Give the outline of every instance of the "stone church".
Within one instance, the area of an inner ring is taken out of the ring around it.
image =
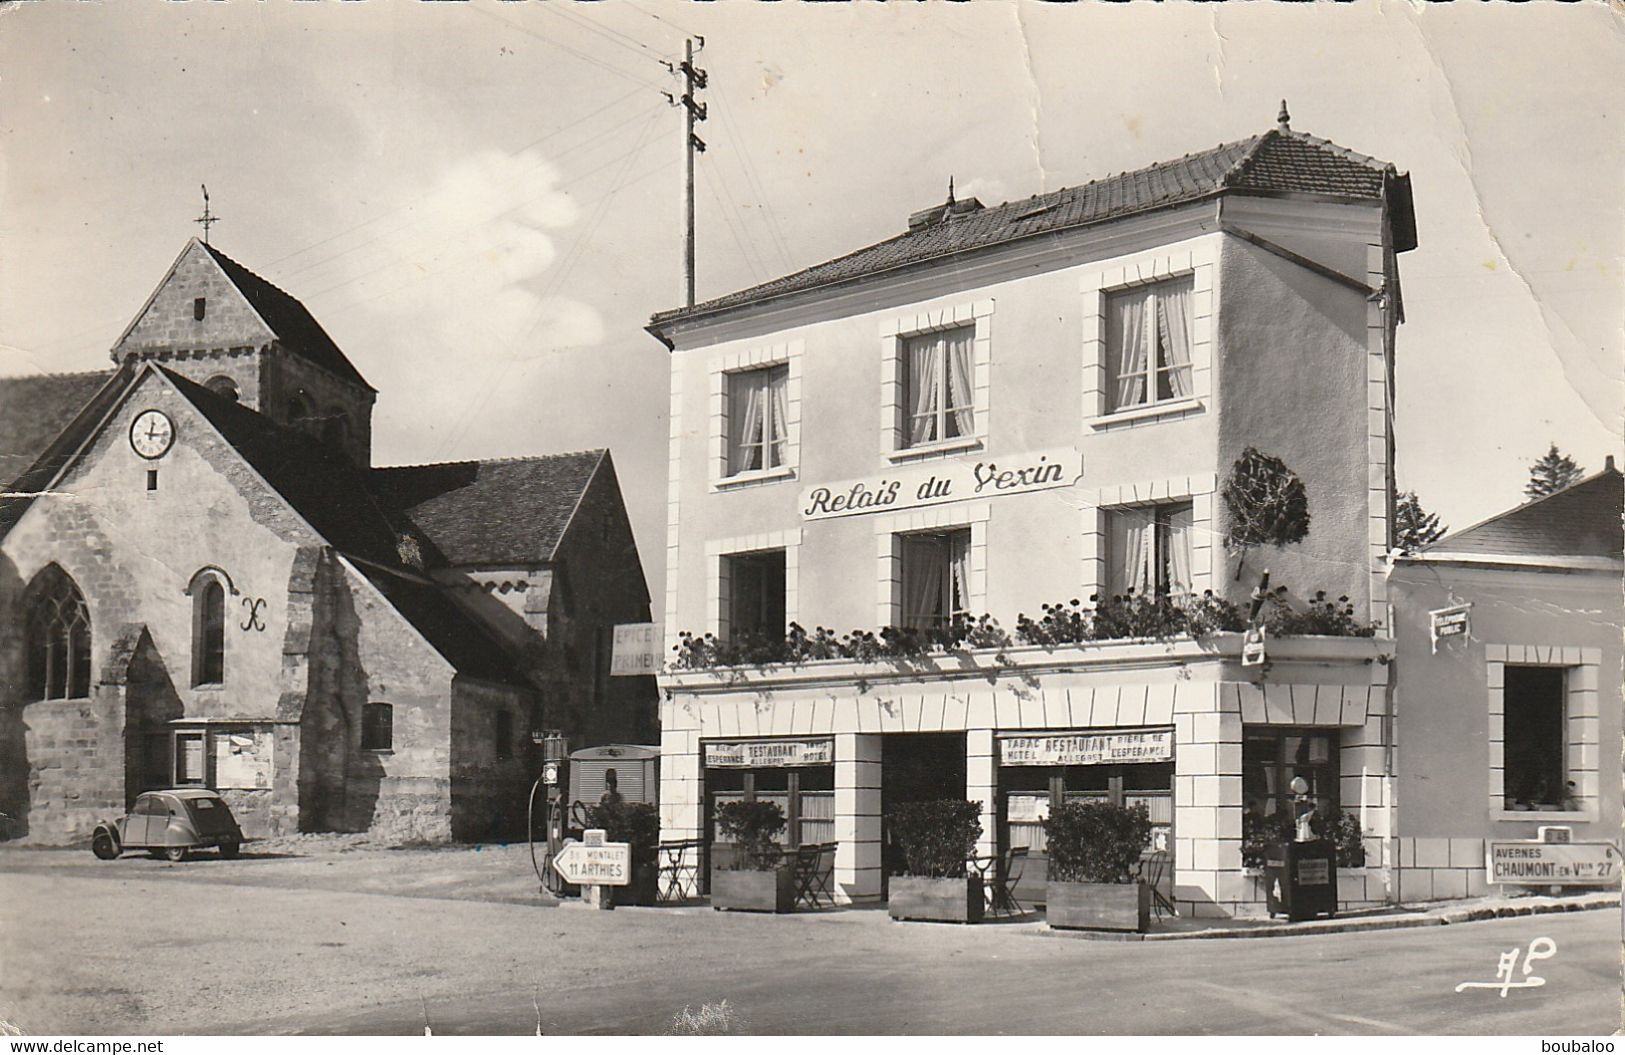
[[[575,744],[653,741],[656,691],[652,677],[609,677],[613,625],[650,620],[647,588],[609,451],[383,468],[371,465],[372,414],[377,392],[300,302],[202,241],[192,239],[112,348],[112,371],[0,379],[0,558],[0,836],[73,843],[148,788],[192,785],[220,790],[250,837],[313,831],[366,831],[390,841],[471,840],[523,831],[527,792],[540,769],[532,733],[562,728]]]

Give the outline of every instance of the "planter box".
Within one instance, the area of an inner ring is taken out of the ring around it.
[[[1147,883],[1113,884],[1052,881],[1046,884],[1046,919],[1051,928],[1104,930],[1143,933],[1149,929],[1151,890]]]
[[[616,906],[654,906],[658,900],[658,870],[656,865],[652,863],[633,864],[631,884],[613,888],[613,901]]]
[[[711,898],[713,909],[720,910],[752,911],[784,913],[794,909],[794,885],[793,864],[786,862],[771,870],[713,870],[711,877]]]
[[[894,876],[889,879],[888,912],[893,919],[977,923],[983,919],[985,907],[982,878],[974,875],[960,878],[928,878],[908,876]]]

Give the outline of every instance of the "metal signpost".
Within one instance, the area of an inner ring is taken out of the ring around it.
[[[1489,882],[1525,886],[1595,886],[1619,883],[1621,852],[1609,842],[1570,842],[1518,840],[1491,840],[1486,851]]]
[[[630,885],[631,879],[630,843],[607,843],[604,829],[587,829],[581,842],[567,842],[552,860],[552,866],[566,883],[580,886],[584,902],[590,907],[600,909],[614,909],[611,887]]]

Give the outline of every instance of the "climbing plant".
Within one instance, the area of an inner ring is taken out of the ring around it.
[[[1248,446],[1234,464],[1221,492],[1228,512],[1230,526],[1225,544],[1244,559],[1250,548],[1267,545],[1283,546],[1301,541],[1308,534],[1310,519],[1306,490],[1300,478],[1280,459]]]

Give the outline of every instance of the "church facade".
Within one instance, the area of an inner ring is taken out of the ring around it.
[[[613,624],[647,621],[650,601],[608,451],[377,469],[371,465],[371,414],[377,393],[300,302],[199,240],[191,241],[115,345],[113,371],[0,380],[0,474],[12,483],[0,505],[0,808],[10,833],[42,842],[76,841],[147,788],[203,785],[224,794],[250,837],[308,831],[367,831],[394,842],[475,839],[522,829],[526,794],[537,771],[531,733],[560,727],[581,744],[653,737],[653,679],[607,677]]]

